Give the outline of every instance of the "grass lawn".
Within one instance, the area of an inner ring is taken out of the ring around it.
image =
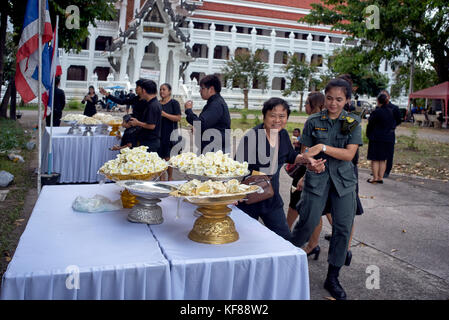
[[[21,218],[25,202],[25,198],[29,190],[35,186],[32,172],[29,164],[32,152],[24,148],[24,144],[29,140],[29,136],[25,135],[24,130],[15,121],[0,119],[0,151],[11,150],[21,150],[20,155],[25,159],[24,163],[10,161],[4,151],[0,155],[0,168],[14,175],[14,181],[6,188],[0,188],[1,190],[10,189],[5,201],[0,202],[0,275],[3,274],[12,256],[12,251],[15,250],[20,234],[16,234],[15,230],[25,221]]]

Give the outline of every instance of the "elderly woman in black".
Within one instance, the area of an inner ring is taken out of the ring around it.
[[[98,100],[98,96],[96,95],[95,90],[93,86],[89,86],[89,93],[85,96],[81,102],[82,104],[86,103],[86,106],[84,110],[84,115],[91,117],[97,113],[96,108],[96,104]]]
[[[388,99],[385,94],[380,94],[377,98],[378,106],[370,115],[366,131],[366,134],[369,140],[367,158],[371,161],[371,165],[373,177],[372,179],[368,179],[367,182],[374,184],[383,183],[383,178],[386,168],[386,164],[389,154],[388,152],[395,141],[394,129],[396,124],[392,111],[387,105]]]
[[[237,150],[236,159],[239,161],[247,161],[249,165],[247,169],[258,171],[271,176],[271,182],[274,192],[274,196],[268,199],[255,203],[249,205],[244,202],[239,203],[237,207],[255,219],[261,218],[265,226],[287,240],[291,239],[290,231],[283,208],[284,203],[279,192],[279,177],[280,169],[284,163],[299,163],[310,160],[306,160],[297,152],[293,149],[288,132],[285,129],[290,112],[289,104],[281,98],[272,98],[265,102],[262,110],[263,116],[263,123],[249,130],[241,140]],[[324,169],[324,163],[319,160],[311,159],[312,168],[318,172]]]

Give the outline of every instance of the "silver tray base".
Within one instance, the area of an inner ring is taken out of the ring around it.
[[[138,223],[153,224],[160,224],[164,222],[162,215],[162,208],[156,204],[162,200],[158,199],[149,199],[138,197],[139,203],[134,206],[131,211],[128,215],[127,219],[132,222]]]

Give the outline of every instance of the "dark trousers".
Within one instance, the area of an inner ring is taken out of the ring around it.
[[[60,125],[62,114],[63,113],[59,111],[55,111],[53,115],[53,126],[55,127],[59,127]],[[51,125],[51,113],[50,115],[46,117],[46,126],[50,127]]]
[[[261,212],[257,213],[251,212],[247,212],[248,215],[257,220],[260,217],[266,227],[285,239],[289,241],[291,240],[291,235],[290,230],[287,223],[285,213],[283,207],[279,207],[279,208],[272,210],[269,212]]]
[[[388,152],[388,156],[386,164],[386,169],[384,175],[389,175],[392,169],[393,165],[394,151],[394,147],[395,143],[394,142],[390,144],[389,145]]]
[[[319,223],[328,198],[330,201],[330,210],[332,218],[332,236],[330,242],[328,258],[328,263],[338,267],[343,266],[345,261],[356,209],[356,195],[355,190],[349,194],[339,197],[337,192],[332,182],[328,179],[326,188],[322,196],[319,196],[310,192],[306,188],[302,192],[301,199],[297,207],[299,214],[299,219],[292,232],[292,243],[301,248],[309,239],[316,227]]]
[[[147,152],[157,152],[160,147],[160,139],[155,139],[153,140],[146,140],[140,141],[140,144],[141,146],[144,145],[148,147]]]

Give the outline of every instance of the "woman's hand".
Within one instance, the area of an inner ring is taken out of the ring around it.
[[[324,159],[319,159],[317,160],[313,158],[310,158],[310,162],[306,165],[307,169],[316,173],[320,173],[324,171],[325,171],[325,164],[326,160]]]
[[[310,148],[306,148],[305,155],[307,157],[313,157],[317,155],[321,152],[322,152],[323,148],[323,144],[318,144]]]

